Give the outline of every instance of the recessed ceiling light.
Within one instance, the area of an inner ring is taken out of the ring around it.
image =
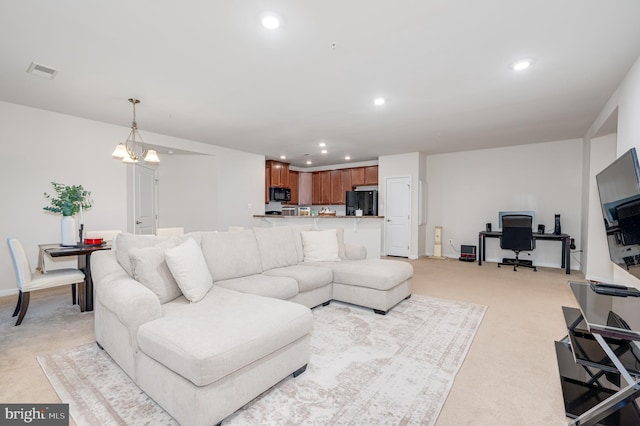
[[[307,160],[306,163],[307,165],[311,165],[312,163],[312,161],[311,160]]]
[[[322,155],[323,154],[327,154],[327,150],[326,149],[322,149],[324,150],[321,150]]]
[[[521,71],[526,69],[530,67],[533,61],[530,59],[524,59],[516,62],[511,65],[511,68],[516,71]]]
[[[385,104],[386,103],[386,99],[383,97],[378,97],[374,99],[373,102],[376,106],[381,106]]]
[[[345,160],[348,160],[346,161],[351,160],[351,157],[349,156],[345,156]]]
[[[324,142],[320,142],[319,145],[319,147],[326,147],[326,143]]]
[[[174,151],[170,150],[166,152],[170,155],[173,155],[174,153]]]
[[[283,160],[286,159],[286,155],[281,155],[280,158],[281,159]]]
[[[280,27],[281,21],[279,17],[275,14],[270,12],[266,12],[261,15],[261,22],[264,27],[271,30],[274,30]]]

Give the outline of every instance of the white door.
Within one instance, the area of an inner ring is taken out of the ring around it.
[[[411,239],[410,228],[411,219],[410,215],[411,209],[411,186],[410,177],[394,177],[386,179],[385,206],[385,254],[391,256],[396,256],[409,257],[410,253],[410,243]]]
[[[139,234],[155,234],[157,215],[157,186],[156,169],[141,165],[135,164],[134,168],[135,208],[134,216],[135,220],[134,233]]]

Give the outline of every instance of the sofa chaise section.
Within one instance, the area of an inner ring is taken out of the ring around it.
[[[140,350],[138,365],[138,382],[141,388],[176,418],[181,424],[192,425],[215,424],[293,372],[303,371],[309,360],[309,335],[312,330],[312,316],[308,308],[276,299],[241,293],[215,286],[200,303],[190,304],[183,296],[163,306],[163,316],[140,326],[137,332]],[[237,386],[245,381],[248,386]]]

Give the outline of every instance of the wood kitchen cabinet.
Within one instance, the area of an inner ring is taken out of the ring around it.
[[[337,204],[346,204],[346,192],[352,190],[353,188],[351,177],[351,173],[349,169],[342,169],[341,172],[342,184],[342,188],[340,196]]]
[[[364,167],[356,167],[358,168],[353,168],[349,169],[351,173],[351,182],[353,186],[364,185],[365,180],[364,171]]]
[[[291,200],[287,204],[295,205],[299,205],[299,171],[293,171],[289,170],[288,183],[291,190]]]
[[[368,167],[364,167],[364,184],[367,185],[377,185],[378,183],[378,166],[366,166]]]
[[[320,204],[331,204],[331,171],[319,171],[321,182],[321,199]]]
[[[330,204],[342,204],[340,201],[340,195],[342,192],[342,174],[341,170],[334,170],[329,172],[330,178],[330,198],[329,200]]]
[[[271,160],[267,160],[266,163],[266,168],[269,169],[270,181],[270,187],[289,187],[289,164]]]
[[[357,167],[349,169],[351,172],[351,186],[372,185],[378,185],[378,166]]]
[[[330,172],[331,180],[331,199],[330,203],[334,205],[339,205],[346,204],[346,191],[352,191],[351,169],[342,169],[340,170],[335,170]]]
[[[269,165],[268,164],[265,168],[265,204],[268,204],[270,200],[269,197],[270,199],[269,189],[271,185],[271,170]]]
[[[316,205],[326,204],[329,205],[341,205],[346,204],[346,192],[353,190],[354,186],[374,185],[378,185],[378,165],[374,166],[360,167],[342,169],[327,171],[320,171],[311,173],[311,204]],[[300,204],[308,204],[301,201]],[[300,175],[305,174],[309,173],[301,173]]]
[[[315,205],[321,204],[322,194],[322,184],[320,174],[320,172],[312,172],[312,204]]]
[[[323,204],[331,204],[331,178],[330,171],[321,171],[319,172],[313,172],[312,177],[312,204],[316,205]]]

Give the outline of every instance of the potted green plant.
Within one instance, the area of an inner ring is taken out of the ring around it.
[[[66,185],[55,182],[52,183],[55,193],[54,195],[44,193],[45,198],[50,199],[50,205],[43,208],[43,210],[56,214],[62,214],[61,231],[61,244],[65,246],[77,245],[75,221],[73,217],[75,214],[80,213],[80,223],[83,224],[83,210],[92,207],[91,193],[84,189],[82,185]]]

